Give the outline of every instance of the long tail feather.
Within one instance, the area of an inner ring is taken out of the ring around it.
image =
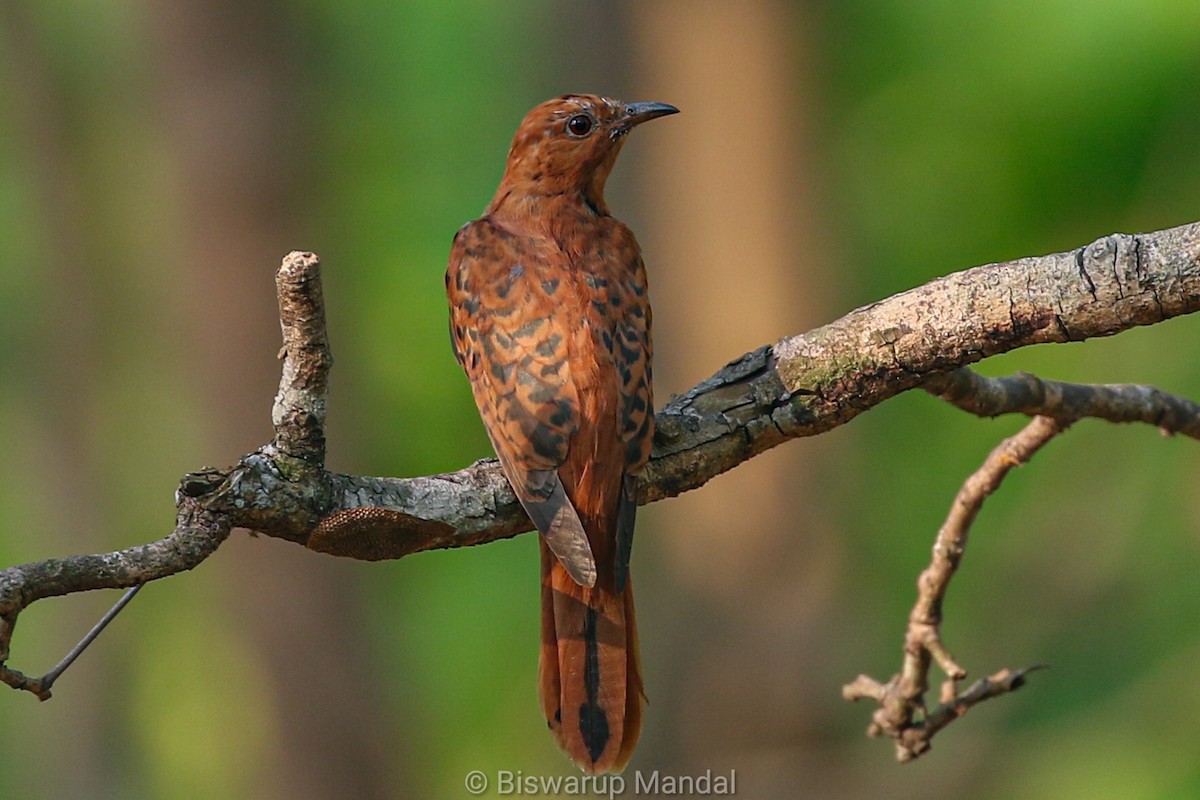
[[[539,688],[542,705],[550,730],[565,753],[587,773],[621,771],[629,759],[640,734],[643,696],[631,581],[626,580],[623,592],[614,594],[611,583],[586,589],[574,581],[542,542],[542,624],[539,672]]]

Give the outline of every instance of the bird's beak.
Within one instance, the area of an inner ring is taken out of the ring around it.
[[[671,105],[657,102],[640,102],[627,104],[625,115],[616,128],[617,134],[624,134],[635,126],[647,121],[660,117],[677,113],[679,109]]]

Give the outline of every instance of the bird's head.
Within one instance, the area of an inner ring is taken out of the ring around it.
[[[539,104],[527,114],[518,129],[509,152],[505,176],[497,200],[506,192],[530,195],[562,195],[580,193],[585,201],[599,209],[604,209],[603,188],[626,134],[635,126],[646,121],[678,112],[677,108],[663,103],[649,102],[629,103],[593,95],[565,95]]]

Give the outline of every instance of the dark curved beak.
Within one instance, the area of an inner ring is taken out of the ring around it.
[[[656,102],[638,102],[627,104],[625,117],[617,127],[617,131],[622,134],[627,132],[635,126],[647,121],[660,117],[677,113],[679,109],[669,104]]]

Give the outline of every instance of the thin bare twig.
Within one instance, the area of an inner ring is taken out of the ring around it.
[[[1012,468],[1025,464],[1038,450],[1070,424],[1038,415],[1018,433],[1002,441],[961,487],[936,538],[930,563],[917,579],[918,598],[909,617],[901,672],[883,684],[863,674],[842,689],[846,700],[875,699],[880,706],[874,713],[867,733],[872,736],[887,736],[895,740],[897,760],[906,762],[926,752],[935,733],[976,703],[1019,687],[1030,668],[1012,673],[1005,670],[959,694],[956,683],[966,678],[968,672],[954,660],[940,638],[944,597],[964,554],[971,526],[986,498],[996,491]],[[932,712],[926,712],[925,697],[931,663],[935,661],[948,679],[943,686],[940,706]]]
[[[89,631],[56,666],[39,678],[29,678],[14,670],[0,669],[0,679],[14,688],[24,689],[31,692],[40,700],[50,700],[52,686],[62,674],[86,649],[133,598],[145,584],[136,584],[125,591],[117,602]]]
[[[131,588],[192,568],[208,557],[228,535],[232,526],[225,517],[206,510],[193,500],[185,498],[180,504],[176,529],[162,540],[112,553],[47,560],[0,571],[0,681],[14,688],[38,692],[43,686],[15,669],[6,666],[13,633],[20,611],[40,599],[99,588]]]
[[[928,751],[934,734],[977,703],[1019,688],[1028,672],[1042,665],[1015,671],[1003,670],[960,693],[956,687],[968,674],[945,647],[940,634],[946,592],[964,554],[970,530],[986,498],[996,491],[1012,468],[1027,463],[1038,450],[1080,418],[1091,417],[1117,423],[1140,422],[1155,425],[1166,433],[1200,438],[1200,405],[1151,387],[1134,385],[1083,385],[1046,380],[1024,373],[1004,378],[987,378],[965,367],[929,379],[923,389],[967,412],[986,417],[1015,413],[1034,417],[1021,432],[1001,442],[961,487],[936,538],[931,562],[918,578],[918,596],[907,625],[901,671],[884,684],[863,674],[842,689],[846,700],[873,699],[879,703],[867,732],[872,736],[887,736],[894,739],[898,761],[908,761]],[[934,662],[946,676],[938,708],[927,712],[925,698],[929,688],[929,670]]]

